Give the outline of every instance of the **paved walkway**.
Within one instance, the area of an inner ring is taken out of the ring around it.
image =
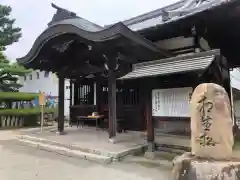
[[[136,147],[144,145],[145,143],[144,139],[141,137],[139,132],[130,132],[117,134],[116,141],[118,142],[114,144],[110,142],[109,143],[108,133],[107,131],[101,130],[96,130],[96,128],[90,128],[86,127],[82,128],[70,127],[69,128],[65,128],[66,135],[60,136],[56,136],[56,133],[53,129],[52,131],[46,130],[42,133],[38,132],[40,131],[34,132],[26,132],[23,134],[30,136],[38,138],[40,138],[59,143],[69,145],[69,144],[83,148],[93,149],[96,150],[110,152],[119,152]]]
[[[155,167],[150,168],[146,166],[137,164],[124,163],[119,163],[108,165],[102,165],[87,161],[63,156],[29,147],[21,146],[15,139],[15,135],[17,131],[13,132],[9,131],[0,131],[0,157],[1,161],[0,166],[0,179],[9,180],[52,180],[75,180],[79,179],[84,180],[108,180],[112,179],[117,180],[155,180],[164,179],[168,180],[169,178],[170,169]]]

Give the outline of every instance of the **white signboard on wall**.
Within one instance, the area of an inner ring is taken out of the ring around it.
[[[153,116],[172,117],[188,117],[190,116],[189,111],[190,113],[189,100],[190,95],[192,92],[192,88],[190,87],[186,87],[182,88],[164,89],[156,89],[152,90],[152,114]]]

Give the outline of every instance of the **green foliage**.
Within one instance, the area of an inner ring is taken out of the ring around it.
[[[21,36],[21,29],[17,27],[14,27],[15,19],[12,19],[10,16],[12,10],[10,6],[2,5],[0,3],[0,90],[5,92],[10,91],[15,92],[13,91],[18,91],[18,90],[21,86],[18,82],[17,84],[18,78],[19,76],[23,76],[28,73],[32,71],[31,70],[27,70],[23,67],[16,64],[11,65],[8,59],[4,56],[3,52],[6,48],[6,46],[13,44],[13,43],[18,41]]]
[[[17,27],[14,27],[15,19],[10,18],[10,14],[12,10],[10,6],[1,5],[0,3],[0,51],[4,51],[6,48],[6,46],[13,44],[13,43],[18,41],[21,36],[21,29]]]
[[[0,52],[0,89],[5,92],[11,91],[12,92],[16,92],[22,85],[17,82],[19,78],[19,76],[23,76],[31,72],[33,70],[29,69],[26,69],[22,66],[18,65],[17,63],[13,64],[10,64],[9,62],[2,52]]]
[[[37,93],[32,93],[16,92],[0,92],[0,101],[8,101],[6,100],[15,101],[29,101],[33,100],[37,97],[38,97],[39,94]]]
[[[10,6],[0,5],[0,101],[5,103],[9,108],[11,107],[11,102],[16,101],[30,101],[36,98],[39,95],[35,93],[21,93],[16,91],[22,86],[18,82],[19,76],[24,76],[33,70],[28,70],[21,66],[16,63],[12,64],[10,62],[3,53],[7,46],[12,44],[18,41],[21,36],[21,29],[14,26],[15,20],[10,17],[11,12],[12,10]],[[27,115],[27,116],[31,115],[35,115],[40,113],[40,108],[26,108],[26,109],[0,109],[0,115],[14,115],[18,116]],[[46,111],[53,111],[48,108]]]
[[[25,116],[40,115],[41,111],[41,108],[39,107],[34,107],[36,108],[32,108],[16,109],[1,109],[0,112],[0,116]],[[56,108],[44,108],[44,113],[54,113],[56,112]]]

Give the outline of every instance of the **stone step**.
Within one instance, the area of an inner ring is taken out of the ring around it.
[[[27,133],[32,132],[39,133],[41,129],[41,127],[34,127],[32,128],[25,128],[19,129],[19,131],[24,133],[25,131]],[[57,130],[57,126],[55,125],[51,125],[53,126],[45,126],[43,127],[43,131],[46,131]],[[70,125],[64,125],[65,129],[66,128]]]
[[[174,149],[183,151],[187,152],[191,151],[191,148],[186,146],[181,145],[167,144],[160,143],[156,143],[156,147],[159,148],[163,148]]]
[[[141,145],[124,150],[120,152],[114,153],[116,152],[110,152],[94,149],[89,148],[85,148],[72,144],[65,144],[45,139],[27,135],[19,135],[18,138],[22,140],[27,140],[41,143],[50,145],[57,146],[69,149],[83,152],[102,156],[112,158],[113,161],[118,161],[125,157],[125,156],[137,154],[143,152],[146,145]]]
[[[84,148],[74,145],[70,144],[66,144],[53,141],[45,139],[32,136],[25,135],[21,135],[19,136],[18,137],[18,138],[24,140],[28,140],[32,141],[46,144],[51,145],[67,148],[72,150],[76,150],[81,151],[86,153],[90,153],[93,154],[106,156],[111,157],[109,154],[105,153],[101,152],[103,151],[88,149],[90,148]]]
[[[145,166],[149,168],[154,168],[158,167],[171,169],[172,167],[172,162],[168,160],[164,159],[160,156],[155,156],[153,159],[144,157],[145,156],[129,156],[129,157],[123,160],[122,162],[129,163],[139,164]]]
[[[100,155],[89,153],[84,152],[77,150],[73,150],[68,148],[55,145],[46,144],[41,142],[38,142],[30,140],[23,139],[19,139],[19,142],[23,145],[34,147],[38,149],[53,152],[70,157],[73,157],[87,160],[97,162],[103,164],[108,164],[112,162],[112,159],[113,158]]]
[[[165,147],[157,146],[157,150],[160,151],[164,152],[173,153],[177,155],[180,155],[186,152],[186,151],[180,149],[176,149],[168,147]]]

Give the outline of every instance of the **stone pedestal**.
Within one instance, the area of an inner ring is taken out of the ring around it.
[[[217,160],[219,161],[210,160],[200,159],[195,156],[191,155],[191,153],[186,153],[182,155],[177,157],[173,160],[173,180],[239,180],[240,178],[240,160],[239,162],[235,161],[223,161]]]
[[[57,131],[56,134],[57,136],[61,135],[65,135],[67,133],[65,131],[61,132],[62,131]]]
[[[154,151],[150,152],[152,151],[146,151],[144,155],[146,158],[151,159],[155,159],[156,155]]]
[[[147,150],[144,155],[146,158],[153,159],[155,158],[155,143],[153,142],[148,142]]]
[[[116,144],[117,142],[116,137],[112,138],[109,138],[109,142],[113,143],[111,144]]]

